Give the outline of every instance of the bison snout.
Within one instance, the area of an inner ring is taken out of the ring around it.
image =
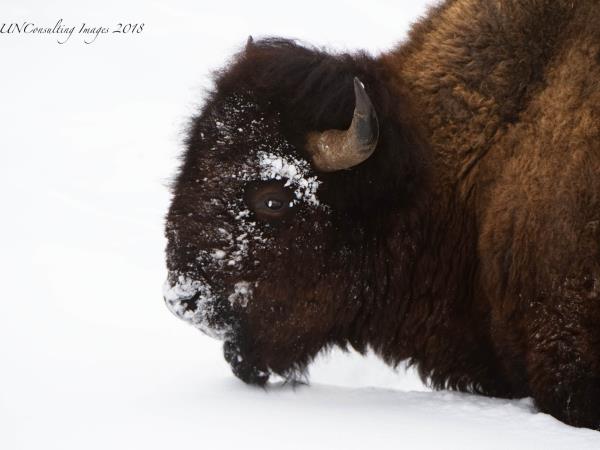
[[[163,287],[163,296],[166,306],[176,317],[189,323],[211,337],[222,340],[230,336],[233,330],[231,312],[227,302],[220,301],[209,284],[202,280],[197,280],[184,275],[169,276]]]

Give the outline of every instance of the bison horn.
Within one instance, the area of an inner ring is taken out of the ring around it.
[[[322,132],[310,132],[307,137],[307,148],[316,169],[325,172],[331,172],[351,168],[367,160],[373,153],[378,143],[379,129],[377,115],[361,81],[354,77],[355,107],[351,124],[347,130],[326,130]]]

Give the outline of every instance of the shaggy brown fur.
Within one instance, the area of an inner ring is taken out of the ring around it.
[[[319,351],[332,345],[351,346],[363,352],[370,346],[391,365],[408,359],[432,385],[508,397],[533,396],[539,409],[575,426],[600,427],[600,27],[600,3],[592,0],[450,0],[431,10],[428,17],[414,27],[407,41],[391,52],[374,59],[366,55],[332,55],[285,40],[265,40],[250,44],[216,79],[216,88],[200,115],[193,122],[167,223],[167,261],[172,285],[182,275],[212,289],[210,295],[194,296],[190,311],[211,310],[206,322],[212,327],[228,324],[224,352],[236,375],[248,382],[265,383],[270,372],[297,377]],[[352,116],[354,75],[363,81],[380,119],[380,141],[372,158],[351,170],[327,174],[311,171],[321,182],[317,194],[322,206],[298,203],[293,214],[278,222],[264,221],[243,203],[249,177],[259,178],[256,155],[270,148],[277,155],[307,160],[303,142],[308,131],[347,127]],[[244,233],[259,236],[247,244],[238,261],[228,266],[207,256],[215,247],[237,252],[232,240],[221,236]],[[251,298],[241,306],[231,289],[242,279],[251,287]],[[251,222],[239,223],[246,214]]]

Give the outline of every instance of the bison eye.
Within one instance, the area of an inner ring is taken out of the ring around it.
[[[266,206],[270,209],[274,210],[278,210],[282,208],[284,203],[282,201],[275,199],[270,199],[266,201]]]
[[[274,180],[272,181],[258,181],[250,183],[247,187],[244,196],[244,200],[249,209],[253,211],[259,219],[270,221],[282,219],[288,216],[292,210],[293,193],[284,186],[283,181]]]

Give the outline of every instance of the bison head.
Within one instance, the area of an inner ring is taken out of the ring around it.
[[[282,40],[267,40],[249,44],[228,68],[216,75],[216,86],[200,114],[193,120],[182,165],[172,189],[174,194],[166,222],[168,278],[164,290],[165,303],[173,313],[209,335],[224,340],[224,354],[234,373],[245,382],[264,384],[272,371],[289,378],[302,372],[312,357],[325,346],[359,342],[355,332],[360,309],[377,294],[369,276],[372,262],[368,251],[387,212],[408,205],[418,178],[420,162],[417,140],[397,123],[400,113],[387,105],[389,95],[376,62],[365,55],[332,55]]]

